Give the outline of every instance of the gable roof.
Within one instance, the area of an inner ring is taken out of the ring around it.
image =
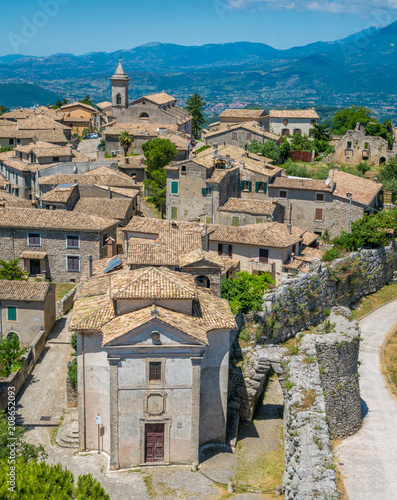
[[[38,180],[41,185],[52,185],[76,183],[83,185],[101,185],[123,187],[137,187],[133,179],[124,173],[108,167],[102,166],[86,172],[82,174],[56,174],[42,177],[38,177]]]
[[[85,198],[80,198],[72,211],[103,217],[124,221],[131,206],[132,200],[131,198],[100,198],[89,197]]]
[[[71,185],[67,185],[65,186],[61,185],[49,191],[40,197],[40,201],[45,202],[63,203],[67,203],[72,193],[75,188],[76,184]]]
[[[276,177],[272,183],[268,185],[268,189],[275,188],[279,188],[301,190],[321,191],[328,192],[332,193],[332,191],[334,186],[332,182],[327,186],[324,180],[318,180],[307,178],[286,177],[280,176],[282,177]]]
[[[0,280],[0,300],[26,301],[29,302],[43,302],[45,299],[49,291],[55,289],[55,285],[48,283],[25,281]]]
[[[221,211],[243,213],[247,213],[255,215],[265,215],[272,216],[277,206],[276,202],[270,201],[254,200],[238,198],[230,198],[218,209]]]
[[[370,205],[382,188],[382,184],[369,179],[362,178],[336,169],[329,170],[330,179],[335,183],[334,195],[343,198],[347,200],[350,199],[347,193],[351,193],[353,200],[365,205]]]
[[[21,130],[71,130],[70,127],[66,126],[59,122],[45,116],[41,115],[36,115],[29,118],[22,120],[18,120],[18,129]]]
[[[32,201],[11,194],[3,190],[1,191],[0,192],[0,204],[5,203],[5,206],[12,207],[19,207],[32,208]],[[2,178],[0,176],[0,187],[2,186],[1,182]]]
[[[179,259],[179,263],[181,267],[193,266],[196,264],[204,262],[204,261],[212,264],[221,269],[225,269],[225,264],[222,257],[213,253],[208,252],[198,249],[193,251],[186,254],[180,255]]]
[[[267,115],[267,112],[264,110],[241,109],[240,109],[226,109],[220,114],[220,118],[233,117],[231,118],[237,117],[237,118],[241,117],[246,118],[258,118],[263,117]]]
[[[70,108],[75,107],[79,107],[85,109],[94,113],[96,112],[95,108],[90,105],[87,105],[87,104],[75,101],[75,102],[63,105],[59,108],[63,111],[68,111],[69,109]]]
[[[168,94],[163,91],[158,93],[151,94],[144,96],[144,98],[153,102],[156,104],[161,105],[167,104],[178,100],[174,97]]]
[[[268,139],[272,140],[276,142],[280,140],[281,136],[270,132],[260,127],[257,122],[253,121],[254,122],[242,122],[228,125],[227,127],[223,126],[216,130],[208,132],[204,134],[204,139],[205,139],[230,132],[231,131],[236,131],[242,129],[256,134]]]
[[[15,147],[14,151],[28,154],[32,152],[38,157],[50,157],[57,156],[55,157],[68,156],[72,156],[72,151],[70,146],[57,146],[51,143],[40,141],[34,141],[29,144],[25,146],[19,146]]]
[[[300,118],[315,119],[319,119],[319,116],[313,107],[312,109],[300,110],[270,110],[268,115],[272,118]]]

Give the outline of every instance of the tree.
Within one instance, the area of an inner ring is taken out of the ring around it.
[[[359,172],[364,176],[367,171],[370,170],[370,166],[365,162],[360,162],[356,167]]]
[[[85,98],[83,100],[79,101],[80,103],[88,105],[94,107],[94,105],[91,100],[91,98],[89,94],[87,94]]]
[[[83,128],[82,133],[81,131],[81,135],[83,138],[89,134],[89,129],[87,128]]]
[[[258,142],[257,140],[253,140],[250,144],[247,145],[247,150],[256,154],[260,153],[265,157],[273,160],[277,163],[281,155],[281,151],[279,146],[273,141],[269,141],[262,143]],[[286,148],[284,145],[284,150]]]
[[[185,109],[190,113],[193,118],[193,131],[195,138],[199,138],[202,126],[206,121],[203,113],[203,109],[206,105],[205,101],[202,98],[196,91],[186,102]]]
[[[24,281],[28,281],[28,273],[22,270],[19,265],[20,259],[11,259],[8,261],[0,260],[0,279],[9,280]]]
[[[381,168],[379,172],[379,177],[383,185],[384,189],[390,190],[397,193],[397,158],[391,158],[388,163]]]
[[[5,106],[1,105],[0,106],[0,116],[5,113],[7,112],[7,108]]]
[[[52,107],[52,109],[58,109],[63,106],[67,104],[69,102],[64,98],[62,102],[59,98],[56,102]]]
[[[294,134],[291,141],[291,149],[294,150],[300,151],[304,150],[305,151],[312,150],[314,146],[313,145],[312,141],[310,140],[306,134]]]
[[[222,297],[228,300],[231,308],[234,314],[241,310],[244,313],[251,311],[255,312],[260,310],[262,306],[264,292],[268,287],[269,284],[274,284],[274,281],[267,272],[260,275],[255,275],[251,274],[246,271],[241,271],[236,274],[236,278],[228,278],[222,282]]]
[[[164,167],[177,156],[177,151],[176,147],[169,139],[155,138],[143,144],[142,148],[145,156],[146,171],[149,179],[144,180],[144,184],[151,194],[149,201],[153,202],[158,210],[163,214],[166,202],[166,174]]]
[[[372,112],[369,108],[354,106],[349,107],[351,108],[345,108],[338,110],[331,122],[330,129],[331,132],[336,135],[343,135],[349,130],[354,130],[358,122],[363,123],[361,124],[366,125],[369,121],[373,120],[372,116]]]
[[[332,138],[332,136],[329,131],[330,125],[329,121],[321,124],[317,123],[316,122],[313,126],[312,133],[313,138],[319,141],[325,141],[329,142]]]
[[[10,374],[19,369],[22,362],[19,362],[22,356],[26,351],[26,349],[21,349],[20,346],[19,340],[17,335],[13,335],[12,337],[3,337],[0,341],[0,377],[8,377]]]
[[[128,131],[121,132],[118,139],[119,139],[120,144],[124,151],[124,156],[127,156],[128,149],[129,149],[132,143],[133,139],[133,138],[129,133]]]

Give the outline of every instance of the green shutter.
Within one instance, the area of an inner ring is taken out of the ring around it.
[[[255,192],[257,192],[258,194],[259,190],[259,182],[256,182],[255,185]]]
[[[268,186],[267,182],[264,182],[263,190],[265,194],[266,192],[267,194],[267,184]]]
[[[232,220],[232,226],[239,226],[239,217],[233,217]]]
[[[207,195],[207,191],[206,188],[202,188],[202,196],[206,196]]]
[[[176,181],[172,181],[171,184],[171,193],[174,194],[178,194],[178,182]]]
[[[8,320],[11,321],[16,321],[17,318],[16,307],[8,307]]]
[[[244,191],[244,181],[241,181],[241,187],[240,185],[242,191],[243,189]]]
[[[248,181],[248,189],[251,193],[252,187],[252,182],[250,181]]]

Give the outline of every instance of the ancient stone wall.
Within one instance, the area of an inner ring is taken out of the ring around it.
[[[365,250],[352,253],[345,259],[337,259],[331,265],[322,263],[310,272],[306,273],[300,273],[297,277],[286,280],[285,284],[264,296],[263,311],[259,312],[263,325],[263,330],[258,339],[259,344],[282,342],[313,325],[317,325],[326,319],[332,307],[336,305],[349,306],[353,304],[362,297],[378,290],[391,281],[396,264],[396,258],[394,246]]]

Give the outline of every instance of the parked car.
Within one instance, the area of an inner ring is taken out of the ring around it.
[[[91,133],[83,137],[83,139],[96,139],[100,138],[100,134],[96,133]]]

